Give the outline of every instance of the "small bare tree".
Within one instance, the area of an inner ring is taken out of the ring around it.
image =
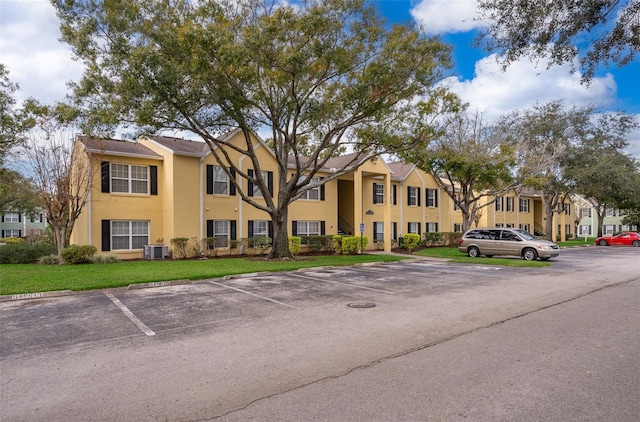
[[[42,204],[57,247],[58,258],[62,263],[62,250],[69,245],[72,231],[76,220],[87,202],[95,171],[91,170],[88,157],[84,156],[83,150],[74,146],[74,134],[71,128],[59,126],[43,119],[37,129],[31,132],[24,149],[28,162],[25,170],[30,176],[41,198]]]

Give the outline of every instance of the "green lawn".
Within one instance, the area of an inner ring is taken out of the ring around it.
[[[538,261],[527,261],[517,258],[488,258],[484,257],[472,258],[461,252],[460,253],[456,247],[434,247],[425,249],[416,252],[416,255],[429,257],[442,258],[447,258],[450,262],[463,263],[471,263],[485,265],[491,265],[517,267],[545,267],[552,264],[548,262]]]
[[[595,237],[587,237],[585,242],[585,237],[580,237],[564,242],[556,242],[561,248],[564,247],[589,246],[595,246]]]
[[[172,261],[133,261],[108,264],[67,265],[3,264],[0,268],[0,295],[63,290],[76,291],[120,287],[131,284],[185,279],[194,280],[219,277],[238,274],[268,271],[283,271],[322,266],[345,266],[359,263],[396,261],[403,258],[385,255],[366,254],[350,256],[330,256],[306,257],[291,261],[267,261],[263,259],[225,258],[202,260]]]

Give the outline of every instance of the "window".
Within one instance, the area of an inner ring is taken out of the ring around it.
[[[419,189],[420,188],[408,186],[408,205],[413,206],[420,206]]]
[[[454,232],[458,232],[461,233],[462,231],[462,224],[454,224]]]
[[[427,188],[426,191],[426,206],[429,207],[436,207],[438,206],[437,201],[437,190],[435,189],[431,189]]]
[[[565,225],[565,234],[570,235],[571,235],[571,225],[567,224],[569,225]]]
[[[252,188],[249,192],[249,196],[257,197],[261,197],[263,196],[261,190],[260,190],[258,185],[250,182],[250,187]],[[260,171],[262,180],[267,181],[268,179],[268,172],[266,171]],[[253,176],[254,172],[255,171],[249,171],[249,176]]]
[[[143,166],[111,163],[111,192],[124,193],[148,194],[148,166]]]
[[[219,239],[216,243],[216,247],[227,247],[229,238],[229,220],[212,220],[212,232],[207,234],[211,235],[207,237]]]
[[[591,217],[591,208],[580,208],[580,218],[586,218]]]
[[[615,225],[604,225],[603,230],[604,234],[614,234],[615,230]]]
[[[397,186],[398,185],[395,184],[391,185],[390,200],[390,204],[393,205],[397,205]]]
[[[606,217],[614,217],[615,215],[615,210],[613,209],[607,209],[606,212]]]
[[[520,231],[521,230],[522,230],[526,232],[530,232],[530,225],[525,223],[526,224],[519,224]]]
[[[373,203],[376,204],[383,204],[384,202],[384,185],[375,183],[373,185]]]
[[[300,198],[301,199],[312,200],[319,200],[320,198],[320,193],[321,189],[320,186],[317,186],[320,180],[320,178],[316,177],[312,177],[314,178],[311,178],[310,186],[317,185],[303,194]],[[305,176],[301,176],[300,178],[301,180],[305,180]]]
[[[591,226],[589,225],[581,225],[579,230],[581,235],[585,235],[586,236],[591,235]]]
[[[509,212],[513,212],[515,208],[514,203],[515,198],[513,197],[506,197],[506,211]]]
[[[420,234],[421,223],[417,222],[409,222],[408,225],[408,233],[411,233]]]
[[[514,224],[508,223],[506,224],[506,228],[514,228],[515,226]]]
[[[13,223],[21,222],[21,217],[20,213],[12,212],[8,212],[3,214],[3,222],[15,222]]]
[[[6,230],[2,230],[2,237],[4,238],[17,237],[21,237],[21,230],[17,229],[4,229]]]
[[[43,214],[41,214],[33,216],[30,220],[33,223],[40,223],[44,222],[44,219]]]
[[[436,222],[430,222],[426,223],[426,232],[438,232],[438,223]]]
[[[257,221],[253,221],[252,235],[249,236],[251,237],[268,237],[268,222],[266,221],[261,221],[255,220]]]
[[[382,222],[374,222],[374,242],[383,242],[384,240],[384,223]]]
[[[504,197],[497,197],[495,200],[494,205],[495,203],[495,211],[497,212],[502,211],[504,207],[503,205],[504,201]]]
[[[217,194],[224,195],[228,194],[228,187],[229,183],[228,176],[226,172],[222,167],[218,166],[213,166],[213,194]]]
[[[144,245],[149,244],[149,221],[127,221],[115,220],[111,222],[111,249],[116,250],[142,249]]]
[[[528,199],[520,199],[519,202],[519,211],[523,213],[527,213],[529,212],[529,208],[530,200]]]
[[[320,221],[297,221],[297,236],[306,236],[321,235],[321,226]]]

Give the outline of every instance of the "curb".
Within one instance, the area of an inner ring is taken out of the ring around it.
[[[26,293],[22,294],[6,295],[0,296],[0,302],[16,301],[21,300],[40,299],[52,297],[68,296],[75,294],[70,290],[62,290],[60,291],[41,292],[33,293]]]
[[[191,284],[194,283],[190,280],[186,279],[179,280],[173,280],[169,281],[153,282],[133,284],[128,285],[126,289],[131,290],[161,287],[171,286]]]

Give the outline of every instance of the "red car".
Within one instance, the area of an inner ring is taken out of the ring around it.
[[[640,234],[635,232],[622,232],[615,235],[611,235],[599,237],[595,240],[596,245],[604,246],[615,245],[620,245],[640,247]]]

